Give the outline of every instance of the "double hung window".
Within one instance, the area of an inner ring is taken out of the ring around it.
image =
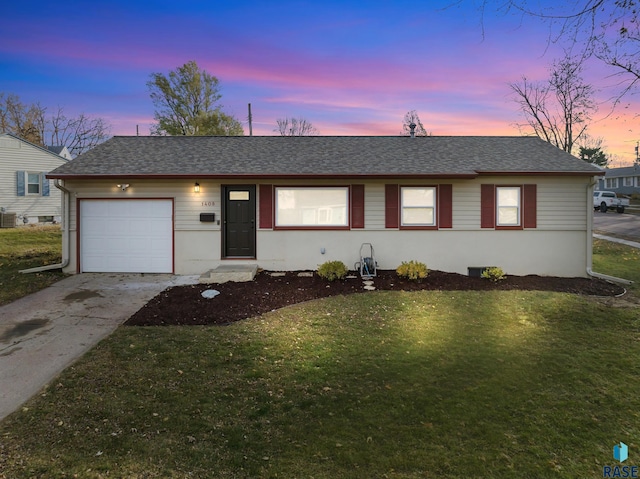
[[[436,226],[436,187],[401,187],[401,226]]]

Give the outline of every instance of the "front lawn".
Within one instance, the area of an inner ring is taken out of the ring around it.
[[[603,465],[614,464],[611,447],[621,441],[629,445],[629,464],[640,464],[640,380],[640,323],[637,310],[608,308],[594,300],[569,294],[542,292],[376,292],[312,301],[223,327],[122,327],[0,426],[0,478],[30,477],[227,478],[375,478],[513,478],[601,477]]]
[[[608,241],[593,239],[593,270],[597,272],[611,275],[629,280],[634,281],[633,285],[625,287],[636,295],[640,294],[640,249]]]
[[[61,262],[61,231],[59,226],[26,226],[17,228],[0,229],[0,305],[5,304],[44,288],[64,277],[61,270],[48,271],[39,273],[23,274],[18,272],[21,270]]]

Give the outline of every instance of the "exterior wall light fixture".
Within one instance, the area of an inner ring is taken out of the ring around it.
[[[199,193],[200,191],[200,184],[196,182],[194,186],[194,191],[195,193]]]

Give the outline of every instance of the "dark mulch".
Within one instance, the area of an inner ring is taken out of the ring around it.
[[[173,287],[159,294],[127,321],[126,325],[193,325],[226,324],[252,317],[289,305],[319,298],[365,292],[361,278],[338,281],[330,283],[314,274],[312,277],[299,277],[297,272],[288,272],[283,276],[272,276],[267,272],[260,272],[252,282],[213,284],[207,285],[203,284]],[[618,285],[598,279],[545,277],[532,275],[526,276],[509,276],[505,279],[495,283],[485,279],[431,270],[428,277],[419,283],[399,278],[395,271],[378,271],[378,276],[372,279],[377,290],[413,291],[420,290],[532,290],[563,292],[584,295],[615,296],[624,293],[624,289]],[[221,294],[212,299],[205,299],[200,294],[207,289],[219,290]]]

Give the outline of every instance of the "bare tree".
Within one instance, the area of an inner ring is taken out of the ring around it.
[[[550,78],[545,82],[531,82],[524,76],[521,82],[509,84],[516,96],[515,101],[520,105],[520,109],[526,119],[526,123],[517,125],[521,128],[531,127],[537,136],[570,153],[574,150],[575,142],[585,136],[591,119],[591,115],[598,109],[593,99],[594,89],[581,78],[582,66],[581,62],[570,57],[566,57],[561,60],[554,62],[550,70]]]
[[[91,118],[82,113],[77,118],[69,118],[65,116],[62,108],[58,107],[56,113],[51,116],[49,120],[49,128],[44,131],[44,144],[53,145],[66,146],[73,157],[75,157],[89,150],[108,139],[110,135],[110,127],[103,118]]]
[[[277,128],[272,131],[278,132],[282,136],[315,136],[320,134],[319,130],[312,125],[312,123],[302,117],[294,118],[285,117],[277,119]]]
[[[399,133],[403,136],[410,136],[411,132],[411,124],[415,125],[414,130],[416,136],[431,136],[431,132],[427,132],[422,123],[416,110],[411,110],[405,114],[402,127],[404,129]]]
[[[593,56],[614,68],[621,81],[616,99],[616,103],[636,86],[640,85],[640,8],[637,0],[577,0],[570,2],[541,3],[528,0],[478,0],[477,4],[482,20],[489,9],[509,13],[515,13],[519,16],[533,18],[545,23],[549,28],[549,42],[562,44],[564,48],[579,52],[582,57],[587,58]]]
[[[90,118],[82,112],[78,117],[72,118],[65,116],[60,106],[53,115],[47,116],[46,109],[39,104],[26,105],[22,103],[17,95],[0,93],[0,131],[11,133],[35,144],[42,146],[50,145],[55,146],[66,146],[73,157],[85,152],[106,140],[110,135],[110,127],[103,118]]]
[[[0,131],[12,133],[26,140],[39,145],[43,144],[44,131],[45,127],[45,109],[38,104],[33,104],[28,106],[22,103],[17,95],[0,93]]]

